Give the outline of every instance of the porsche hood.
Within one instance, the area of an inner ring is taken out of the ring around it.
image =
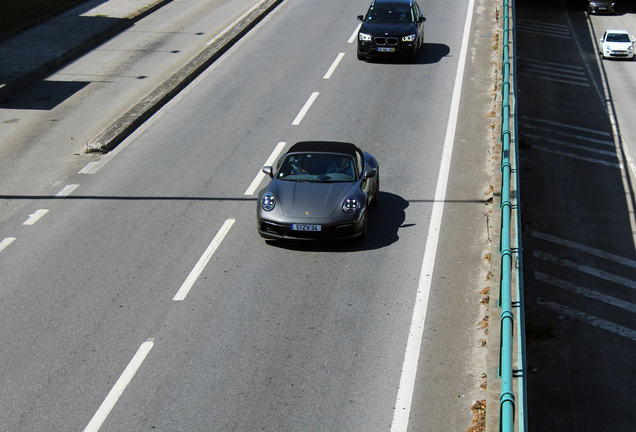
[[[335,210],[340,210],[342,201],[350,191],[357,183],[342,182],[334,183],[316,183],[292,181],[275,180],[270,190],[275,194],[284,216],[288,217],[325,218],[331,217]]]

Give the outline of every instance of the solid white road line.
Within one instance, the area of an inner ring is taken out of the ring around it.
[[[13,237],[9,237],[4,239],[0,243],[0,252],[7,248],[11,243],[17,239]]]
[[[299,125],[302,120],[311,106],[318,96],[320,92],[314,92],[309,98],[301,110],[292,123],[292,125]]]
[[[56,194],[56,197],[62,197],[60,198],[66,197],[71,194],[74,190],[78,188],[80,186],[77,184],[72,184],[64,187],[61,191]]]
[[[38,210],[34,213],[30,215],[28,219],[22,224],[24,225],[32,225],[34,224],[50,210],[46,209],[41,209],[39,210]]]
[[[474,0],[470,0],[468,7],[459,57],[447,127],[432,211],[416,299],[405,354],[397,395],[391,427],[391,432],[407,432],[408,425],[418,363],[421,352],[422,339],[425,326],[427,309],[442,218],[456,129],[464,73],[474,5]]]
[[[344,57],[345,53],[339,53],[337,57],[334,61],[331,66],[327,72],[323,77],[323,79],[329,79],[335,70],[342,59]]]
[[[84,432],[95,432],[99,430],[102,424],[114,406],[125,389],[132,379],[150,351],[155,343],[151,339],[142,344],[133,358],[113,387],[100,407],[84,430]]]
[[[220,244],[234,223],[236,219],[227,219],[204,253],[201,257],[184,282],[181,287],[173,298],[174,301],[183,301]]]
[[[253,195],[265,176],[265,175],[260,169],[258,173],[248,188],[243,195]],[[284,148],[287,142],[279,142],[276,147],[263,166],[272,166]]]

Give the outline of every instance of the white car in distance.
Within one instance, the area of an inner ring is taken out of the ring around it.
[[[634,55],[634,44],[635,38],[626,31],[624,30],[606,30],[603,36],[600,40],[599,53],[602,58],[622,58],[633,59]]]

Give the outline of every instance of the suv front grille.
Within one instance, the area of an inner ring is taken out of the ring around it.
[[[377,45],[385,45],[394,46],[398,44],[399,38],[395,37],[375,37],[374,40]]]

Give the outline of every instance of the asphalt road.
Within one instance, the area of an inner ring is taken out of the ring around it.
[[[588,17],[579,1],[539,2],[517,1],[517,35],[520,142],[524,261],[528,342],[530,431],[632,431],[636,420],[636,412],[628,402],[636,385],[636,373],[633,360],[636,354],[636,305],[634,268],[636,264],[634,209],[634,172],[629,160],[636,151],[636,128],[632,120],[636,90],[636,61],[600,60],[596,43],[606,29],[621,28],[636,34],[635,8],[629,4],[619,3],[616,15]]]
[[[102,94],[92,82],[73,94],[53,92],[60,102],[42,107],[25,106],[26,101],[38,101],[36,85],[1,111],[15,128],[1,136],[3,157],[1,239],[16,238],[0,252],[2,339],[0,387],[0,429],[11,430],[107,430],[325,430],[360,431],[391,429],[426,247],[454,90],[467,9],[466,2],[429,2],[425,6],[427,42],[416,63],[360,62],[355,58],[355,44],[349,42],[367,5],[366,1],[286,1],[149,122],[108,156],[81,155],[81,145],[104,126],[82,118],[103,108],[109,119],[118,112],[101,105],[129,93],[114,86]],[[481,399],[486,350],[479,341],[486,336],[477,326],[486,313],[479,292],[487,284],[489,241],[489,191],[492,185],[492,119],[494,76],[494,4],[475,3],[459,113],[436,259],[431,284],[409,425],[416,430],[464,430],[470,425],[472,401]],[[361,243],[313,245],[267,244],[255,231],[255,192],[245,194],[276,145],[307,139],[352,141],[375,156],[381,164],[381,203],[370,216],[367,240]],[[49,124],[63,121],[67,140],[54,141]],[[159,11],[164,19],[175,15],[184,2],[174,2]],[[318,95],[302,120],[297,116],[311,95]],[[148,55],[130,52],[132,70]],[[340,53],[345,53],[332,74],[325,76]],[[186,283],[198,267],[201,272],[191,286]],[[59,73],[83,70],[80,62]],[[162,20],[152,14],[150,29]]]

